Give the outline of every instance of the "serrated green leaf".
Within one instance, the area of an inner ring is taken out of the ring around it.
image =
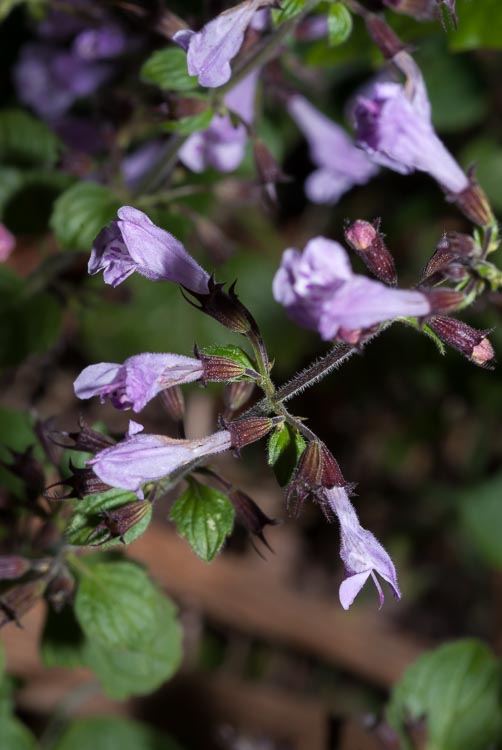
[[[195,115],[183,117],[178,120],[175,120],[165,123],[164,128],[169,132],[175,132],[187,136],[199,131],[204,130],[208,128],[214,116],[214,110],[209,108]]]
[[[441,355],[445,355],[445,347],[442,341],[432,329],[425,323],[422,327],[423,334],[425,334],[433,341]]]
[[[135,493],[115,488],[103,493],[88,496],[76,502],[74,511],[66,532],[68,543],[77,546],[100,545],[100,549],[107,549],[122,543],[119,538],[107,540],[109,533],[104,529],[95,535],[94,531],[102,519],[102,514],[129,504],[138,502]],[[151,520],[152,510],[149,506],[145,516],[126,532],[123,537],[125,544],[129,544],[143,534],[148,527]]]
[[[272,9],[271,15],[273,24],[275,25],[279,25],[291,18],[299,14],[304,8],[305,4],[305,0],[282,0],[279,9]]]
[[[273,468],[280,486],[285,486],[289,482],[300,457],[304,450],[306,445],[305,441],[300,432],[285,422],[281,427],[275,430],[270,437],[268,444],[268,462]]]
[[[157,623],[157,630],[142,639],[141,644],[127,648],[111,648],[103,646],[96,641],[89,641],[86,646],[85,661],[88,667],[94,671],[108,696],[122,701],[132,695],[141,695],[150,693],[171,677],[177,670],[180,664],[182,655],[181,639],[182,634],[176,615],[177,610],[168,598],[159,594],[153,610]]]
[[[66,730],[52,750],[115,750],[119,748],[123,750],[179,750],[179,746],[166,736],[148,726],[136,721],[115,717],[100,716],[74,721]]]
[[[102,185],[90,182],[81,182],[74,185],[67,190],[56,200],[50,221],[50,225],[62,247],[66,249],[83,250],[90,250],[94,239],[101,229],[114,219],[121,202],[113,192]]]
[[[198,556],[206,562],[211,561],[220,550],[226,537],[232,532],[234,517],[234,510],[232,505],[225,495],[213,489],[192,480],[188,488],[173,505],[169,518],[176,523],[179,534],[185,538]]]
[[[403,677],[393,690],[392,698],[387,710],[387,720],[400,733],[403,750],[411,750],[414,746],[407,732],[405,723],[425,717],[428,737],[427,750],[486,750],[500,738],[502,729],[501,682],[500,666],[486,645],[473,639],[467,639],[447,644],[425,654],[407,669]]]
[[[197,88],[198,85],[197,76],[189,76],[187,69],[187,59],[185,51],[178,47],[171,46],[164,49],[154,52],[146,61],[141,68],[140,75],[143,81],[159,86],[162,90],[183,91],[187,91]]]
[[[130,561],[115,559],[109,560],[100,555],[87,556],[84,563],[81,559],[77,571],[79,575],[79,583],[75,600],[75,615],[88,640],[105,647],[124,649],[132,648],[141,649],[158,630],[156,611],[160,594],[147,574],[140,566]]]
[[[251,361],[249,357],[240,347],[233,345],[216,345],[218,344],[205,347],[201,350],[203,354],[211,356],[225,357],[239,364],[248,369],[255,369],[255,365]]]
[[[349,37],[352,31],[352,16],[346,7],[342,2],[336,2],[331,5],[328,14],[328,41],[331,46],[337,46],[345,42]]]
[[[61,612],[56,613],[53,609],[49,609],[43,631],[40,646],[40,655],[45,666],[49,668],[58,666],[72,668],[84,665],[84,657],[85,637],[75,617],[72,607],[66,605]]]
[[[19,165],[44,165],[49,166],[55,163],[58,155],[60,144],[58,139],[45,123],[37,119],[23,110],[9,109],[0,113],[0,161],[8,164]]]
[[[487,481],[470,488],[462,490],[458,495],[460,517],[463,526],[468,534],[468,538],[489,565],[498,568],[502,568],[502,546],[500,542],[500,530],[502,526],[502,474],[497,474]]]

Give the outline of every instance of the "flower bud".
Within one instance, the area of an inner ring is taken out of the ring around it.
[[[237,514],[248,532],[259,538],[269,549],[271,549],[264,535],[263,529],[268,525],[277,525],[277,521],[268,517],[254,501],[254,500],[245,493],[239,490],[234,490],[227,494]]]
[[[491,329],[479,330],[472,327],[463,322],[453,318],[441,316],[436,316],[428,320],[427,324],[431,329],[441,340],[459,351],[468,359],[475,364],[487,368],[494,363],[495,354],[492,346],[487,336]]]
[[[245,381],[240,381],[228,384],[224,391],[223,396],[227,414],[231,415],[237,412],[247,404],[255,389],[255,385],[253,382]]]
[[[12,580],[20,578],[30,570],[31,566],[30,561],[27,559],[18,555],[4,555],[0,557],[0,580]]]
[[[211,276],[207,284],[210,293],[206,294],[188,290],[193,297],[199,302],[198,306],[186,299],[192,304],[206,314],[215,319],[225,327],[234,332],[246,335],[253,331],[257,330],[257,326],[251,314],[239,300],[234,290],[235,282],[230,288],[228,293],[223,291],[224,284],[218,283],[217,284]]]
[[[195,345],[194,352],[196,357],[201,361],[203,368],[203,373],[201,379],[201,383],[212,382],[225,382],[235,380],[242,377],[251,378],[255,380],[260,380],[260,375],[252,369],[248,368],[242,363],[228,357],[216,355],[208,354],[200,350]]]
[[[82,499],[89,495],[103,493],[110,489],[110,485],[103,483],[90,467],[79,468],[73,465],[70,458],[69,466],[73,474],[69,477],[55,483],[46,488],[43,494],[47,498],[53,500],[63,500],[75,497]],[[63,487],[65,486],[70,488],[68,493],[63,495],[52,494],[48,491],[56,487]]]
[[[485,193],[475,178],[472,168],[468,174],[469,180],[469,184],[467,188],[459,193],[448,195],[449,200],[455,203],[468,219],[478,225],[484,227],[495,224],[495,219],[489,201]]]
[[[230,433],[232,447],[238,451],[245,446],[260,439],[265,436],[276,426],[284,422],[284,417],[251,417],[236,421],[230,422],[225,425],[226,430]]]
[[[347,485],[336,460],[320,440],[312,440],[307,446],[301,456],[294,474],[286,492],[286,502],[289,508],[294,501],[295,507],[292,514],[298,515],[306,499],[314,499],[322,502],[324,495],[324,490],[334,487],[346,487]]]
[[[441,240],[438,244],[435,252],[424,269],[422,276],[422,281],[431,279],[436,274],[441,274],[448,278],[458,277],[457,266],[468,263],[476,254],[476,245],[472,237],[463,233],[451,232],[444,234]]]
[[[102,514],[102,519],[89,535],[88,542],[91,545],[100,545],[112,539],[119,539],[125,544],[124,537],[126,533],[144,518],[150,509],[151,505],[148,500],[138,500],[125,505],[110,511],[104,511]]]
[[[5,592],[0,597],[0,627],[12,621],[19,625],[20,618],[34,606],[42,595],[46,585],[44,580],[36,580],[21,585],[17,585]]]
[[[393,286],[397,285],[397,276],[393,259],[384,241],[384,236],[379,230],[379,220],[374,224],[361,220],[357,220],[345,229],[345,239],[363,261],[369,270],[380,280],[389,285]]]
[[[80,415],[79,420],[79,432],[74,432],[54,431],[49,434],[50,439],[57,445],[77,451],[96,453],[116,443],[112,438],[102,433],[92,429]],[[68,443],[69,438],[73,443]]]

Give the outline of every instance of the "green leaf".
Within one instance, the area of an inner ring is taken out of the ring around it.
[[[56,744],[53,750],[115,750],[119,748],[123,750],[179,750],[179,746],[166,736],[139,722],[121,718],[100,716],[75,721],[69,726]]]
[[[280,5],[280,9],[273,9],[271,14],[273,23],[275,25],[279,25],[300,13],[304,8],[305,4],[305,0],[283,0]]]
[[[47,668],[59,666],[72,668],[84,665],[84,657],[85,637],[75,617],[72,607],[66,605],[61,611],[56,613],[53,609],[49,609],[43,631],[40,647],[40,652],[43,663]]]
[[[331,46],[337,46],[345,42],[349,37],[352,31],[352,16],[346,7],[342,2],[336,2],[331,5],[328,14],[328,41]]]
[[[6,205],[14,194],[16,193],[23,183],[23,176],[21,171],[12,167],[2,167],[0,169],[0,219],[3,215],[4,211]]]
[[[0,162],[17,165],[44,165],[49,166],[55,163],[58,156],[60,142],[47,125],[22,110],[8,109],[0,113]]]
[[[157,623],[156,631],[143,638],[140,644],[126,648],[111,648],[103,646],[96,641],[89,641],[86,648],[85,661],[87,665],[98,677],[106,694],[115,699],[123,700],[132,695],[145,695],[156,689],[176,672],[181,662],[182,652],[181,642],[182,634],[176,615],[177,610],[169,599],[159,594],[153,610]]]
[[[256,369],[256,366],[251,361],[249,357],[240,347],[233,345],[220,345],[216,344],[205,347],[201,350],[203,354],[227,358],[239,364],[248,369]]]
[[[141,69],[140,74],[143,81],[153,84],[164,90],[181,91],[188,91],[198,87],[197,76],[189,76],[187,69],[187,59],[185,51],[178,47],[171,46],[164,49],[156,51],[146,60]]]
[[[76,546],[99,545],[102,550],[122,543],[119,538],[107,540],[109,536],[108,530],[104,529],[95,534],[94,530],[102,520],[104,512],[113,510],[129,504],[138,502],[135,493],[115,488],[103,493],[88,496],[81,500],[76,502],[74,512],[69,523],[66,534],[69,543]],[[131,543],[145,532],[151,520],[152,512],[149,506],[146,515],[124,534],[124,541],[126,545]]]
[[[165,123],[164,128],[169,132],[176,132],[182,135],[190,135],[196,132],[207,129],[213,119],[214,113],[213,109],[209,108],[197,114],[180,118],[179,120],[175,120]]]
[[[427,750],[485,750],[498,740],[502,731],[501,682],[500,666],[495,658],[484,644],[473,639],[466,639],[447,644],[425,654],[407,669],[403,677],[394,689],[387,713],[388,722],[401,734],[403,750],[411,750],[413,745],[406,729],[406,722],[425,717],[428,735]]]
[[[449,34],[449,41],[451,49],[456,51],[483,48],[491,48],[498,49],[502,48],[502,7],[499,0],[483,0],[483,2],[476,2],[472,0],[456,0],[456,10],[459,21],[458,30]]]
[[[85,557],[85,562],[80,558],[78,566],[79,582],[75,603],[75,615],[87,638],[103,646],[113,648],[140,648],[159,630],[155,612],[161,595],[144,570],[134,562],[120,559],[108,559],[98,554]]]
[[[306,446],[305,440],[299,432],[288,424],[284,423],[281,427],[273,432],[269,440],[268,447],[268,463],[273,467],[277,480],[281,486],[285,486],[289,482],[300,457]]]
[[[90,250],[94,239],[101,229],[114,218],[121,202],[111,190],[99,184],[90,182],[81,182],[74,185],[64,192],[55,202],[50,224],[59,242],[65,249]]]
[[[460,503],[459,507],[461,522],[467,533],[470,540],[488,564],[497,568],[502,568],[502,546],[500,542],[500,530],[502,526],[502,474],[498,474],[484,483],[462,491],[459,498]]]
[[[445,347],[442,341],[432,329],[426,324],[424,324],[421,329],[425,335],[433,341],[441,355],[445,355]]]
[[[226,537],[232,532],[234,517],[234,510],[232,505],[225,495],[213,489],[200,484],[192,480],[188,488],[173,505],[169,518],[176,523],[179,534],[186,539],[196,554],[206,562],[211,561],[220,550]]]
[[[34,737],[30,731],[19,721],[15,718],[11,716],[2,716],[0,720],[0,747],[4,750],[36,750],[37,745]]]

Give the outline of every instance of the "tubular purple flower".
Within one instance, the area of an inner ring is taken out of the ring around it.
[[[320,112],[303,97],[295,94],[288,102],[289,113],[305,136],[309,145],[311,159],[317,168],[307,179],[305,186],[306,196],[314,203],[334,205],[344,193],[357,184],[363,185],[378,172],[378,167],[372,163],[363,151],[355,147],[351,139],[343,129]]]
[[[230,449],[232,443],[230,433],[225,429],[204,438],[192,440],[177,440],[162,435],[138,434],[138,428],[143,429],[134,423],[134,435],[131,430],[128,437],[122,442],[103,450],[87,463],[101,480],[110,486],[135,491],[139,499],[145,498],[141,487],[143,483],[157,480],[168,475],[199,458],[212,455]]]
[[[246,0],[240,4],[222,13],[203,27],[198,33],[188,30],[178,31],[173,37],[173,41],[180,45],[187,53],[187,65],[189,75],[198,76],[199,85],[210,88],[222,86],[231,78],[231,72],[230,61],[238,54],[243,42],[245,32],[255,13],[260,8],[270,4],[269,0]]]
[[[117,211],[119,219],[113,221],[98,234],[94,242],[88,268],[89,274],[95,274],[103,270],[105,283],[118,286],[135,271],[151,280],[168,280],[182,285],[190,291],[202,294],[208,294],[209,274],[189,255],[181,243],[173,235],[157,226],[141,211],[129,206],[124,206]]]
[[[226,173],[235,170],[244,158],[248,137],[246,125],[250,125],[253,119],[255,94],[259,71],[254,71],[245,78],[228,93],[224,100],[227,107],[241,118],[242,122],[234,126],[229,114],[215,115],[207,130],[195,133],[188,138],[179,151],[179,157],[182,163],[193,171],[199,173],[210,167]]]
[[[469,186],[469,179],[438,137],[432,125],[430,106],[423,78],[412,57],[402,50],[392,60],[405,73],[407,80],[405,85],[390,81],[377,82],[355,101],[354,114],[357,142],[377,164],[388,167],[404,175],[417,170],[426,172],[435,178],[442,187],[454,195],[464,192]]]
[[[81,399],[88,399],[94,396],[99,396],[103,404],[107,397],[115,408],[123,410],[132,409],[136,412],[141,411],[149,401],[164,389],[202,379],[203,365],[199,360],[175,354],[145,353],[128,358],[123,364],[101,363],[86,367],[75,380],[74,387],[76,396]]]
[[[91,29],[86,29],[80,32],[73,41],[72,49],[75,54],[83,60],[91,61],[114,58],[124,54],[128,49],[131,42],[130,38],[121,27],[116,24],[108,23],[99,27]]]
[[[339,243],[323,237],[317,237],[308,242],[303,253],[296,249],[288,249],[284,252],[281,265],[276,274],[273,283],[274,298],[285,307],[290,317],[301,326],[318,331],[324,340],[332,340],[341,331],[345,332],[370,327],[378,323],[399,317],[412,316],[422,317],[430,314],[432,307],[429,299],[424,293],[391,288],[380,282],[353,273],[347,253]]]
[[[376,574],[380,575],[391,586],[394,595],[397,599],[401,598],[395,567],[389,555],[371,532],[365,529],[360,524],[355,509],[350,501],[346,491],[343,487],[334,487],[325,491],[324,498],[328,509],[337,515],[340,526],[341,543],[340,556],[344,564],[346,576],[339,589],[339,596],[343,609],[348,609],[367,580],[371,576],[379,593],[380,609],[384,602],[384,595]]]

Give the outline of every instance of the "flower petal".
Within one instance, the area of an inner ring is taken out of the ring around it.
[[[371,571],[369,570],[352,575],[346,578],[341,584],[339,588],[339,597],[342,607],[347,611],[362,588],[370,575]]]

